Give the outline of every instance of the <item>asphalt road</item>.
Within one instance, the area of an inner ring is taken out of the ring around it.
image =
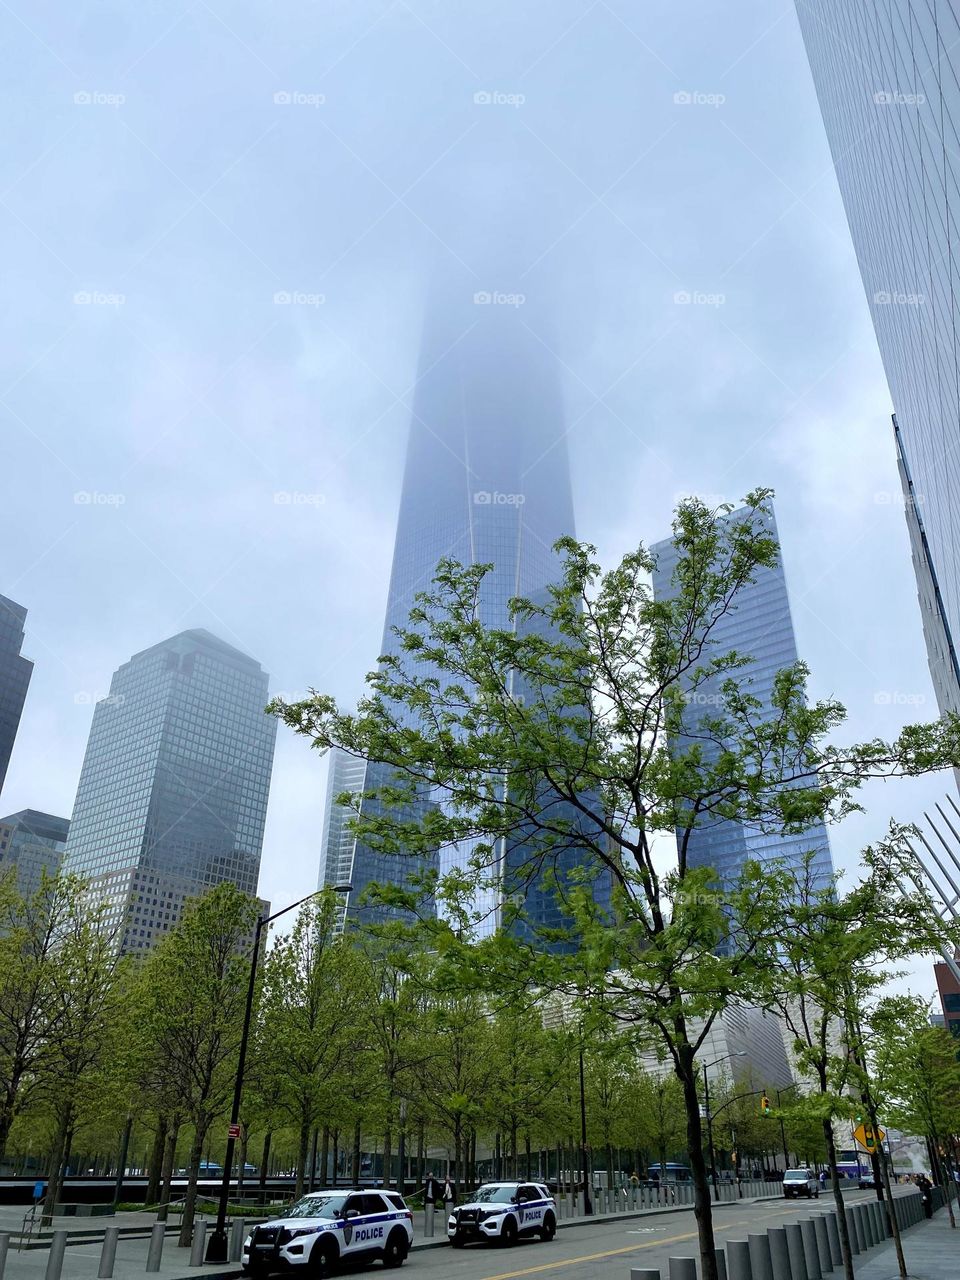
[[[634,1219],[610,1222],[605,1219],[560,1229],[552,1243],[524,1239],[510,1250],[483,1242],[458,1251],[445,1247],[414,1251],[404,1269],[410,1280],[423,1276],[425,1280],[521,1280],[527,1277],[549,1280],[628,1280],[631,1267],[659,1267],[666,1278],[669,1257],[698,1257],[696,1226],[692,1209],[660,1215],[651,1213]],[[727,1239],[746,1239],[747,1235],[833,1207],[833,1196],[821,1194],[820,1200],[743,1202],[717,1207],[713,1218],[718,1247]],[[845,1203],[870,1198],[871,1192],[845,1194]]]

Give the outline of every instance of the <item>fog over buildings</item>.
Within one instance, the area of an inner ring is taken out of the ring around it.
[[[891,407],[795,14],[751,0],[731,8],[617,0],[464,6],[417,0],[150,7],[107,2],[5,23],[12,114],[0,206],[7,298],[0,361],[0,444],[7,483],[0,513],[0,591],[28,608],[25,650],[36,666],[4,789],[4,808],[70,815],[93,710],[119,664],[168,636],[200,627],[257,659],[288,698],[315,687],[352,703],[381,646],[406,450],[423,374],[423,330],[438,283],[463,306],[448,336],[454,348],[474,322],[510,325],[557,370],[556,446],[568,450],[576,531],[608,561],[639,542],[662,538],[679,495],[735,500],[757,485],[773,485],[799,653],[812,665],[811,693],[837,696],[850,708],[849,737],[866,738],[934,714],[890,423]],[[280,905],[316,884],[327,772],[303,741],[281,729],[263,851],[260,893]],[[865,809],[830,837],[840,868],[895,815],[910,821],[951,782],[934,779],[868,789]]]

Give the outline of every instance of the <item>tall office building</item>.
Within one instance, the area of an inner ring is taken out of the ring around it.
[[[98,896],[107,901],[122,950],[140,952],[176,923],[186,900],[228,880],[250,895],[256,892],[277,722],[265,713],[269,679],[257,662],[204,630],[189,630],[134,655],[113,676],[109,695],[96,705],[63,863],[65,870],[84,876]]]
[[[491,563],[494,567],[483,583],[478,616],[489,626],[509,626],[508,600],[515,596],[541,597],[549,583],[557,581],[559,561],[552,548],[557,539],[574,532],[571,486],[557,364],[534,329],[543,332],[542,321],[520,306],[498,301],[498,294],[472,294],[464,287],[463,296],[435,295],[427,309],[402,488],[382,652],[397,653],[394,627],[405,627],[417,593],[428,590],[439,560],[448,556],[466,564]],[[376,921],[383,913],[360,907],[358,897],[372,880],[410,887],[424,871],[446,872],[470,858],[469,848],[443,850],[432,860],[379,855],[365,845],[345,842],[337,819],[328,817],[324,863],[354,885],[347,904],[348,915]],[[545,877],[523,880],[524,848],[516,844],[499,852],[488,884],[474,905],[481,918],[480,932],[492,930],[498,920],[498,901],[504,886],[523,881],[528,915],[541,924],[561,924],[562,916]],[[369,792],[389,781],[386,770],[370,765],[363,788]],[[558,855],[560,875],[581,856],[573,848]],[[425,792],[416,803],[424,807],[437,801]]]
[[[0,819],[0,875],[13,874],[16,878],[17,892],[24,898],[30,898],[40,889],[44,873],[53,877],[59,872],[65,850],[70,823],[67,819],[31,809],[27,809]]]
[[[960,304],[957,257],[960,207],[960,7],[948,0],[902,0],[895,5],[859,0],[798,0],[797,9],[842,195],[895,408],[897,447],[931,672],[941,711],[960,711],[960,670],[956,649],[960,634]]]
[[[798,656],[782,559],[775,566],[758,569],[754,583],[741,589],[734,607],[719,620],[712,632],[705,659],[735,651],[751,660],[732,675],[758,700],[772,719],[774,712],[772,697],[776,673],[798,662]],[[801,835],[765,833],[733,821],[721,819],[704,823],[693,831],[688,847],[691,866],[712,866],[722,882],[733,883],[745,861],[781,858],[798,866],[806,853],[814,853],[812,875],[823,884],[834,874],[827,827],[819,823]],[[698,721],[716,712],[723,702],[721,686],[727,675],[702,681],[690,695],[683,729],[694,734]],[[652,548],[658,560],[652,583],[656,598],[669,598],[674,591],[673,576],[679,556],[673,540],[665,540]],[[771,535],[778,538],[773,511],[762,514],[743,509],[728,514],[726,521],[761,520]],[[716,759],[721,747],[708,743],[704,748],[705,757]]]
[[[0,594],[0,792],[3,786],[33,669],[33,663],[21,655],[27,609]]]
[[[337,798],[345,793],[356,796],[363,790],[366,768],[365,762],[338,748],[332,748],[329,754],[327,787],[321,843],[321,863],[317,888],[342,886],[349,883],[353,870],[355,838],[348,824],[353,811],[349,808],[337,802]],[[346,909],[346,897],[340,894],[337,904],[337,927],[342,930]]]

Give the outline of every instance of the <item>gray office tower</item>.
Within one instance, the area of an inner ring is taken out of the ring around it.
[[[3,785],[19,726],[22,712],[33,669],[33,663],[21,655],[27,609],[0,594],[0,792]]]
[[[960,6],[950,0],[902,0],[895,4],[861,0],[798,0],[797,8],[827,134],[894,405],[897,452],[932,677],[941,711],[960,711],[960,671],[956,649],[960,632],[960,315],[957,260],[960,220]]]
[[[508,600],[517,595],[543,598],[547,585],[558,580],[559,562],[552,545],[575,530],[558,367],[538,334],[545,332],[543,317],[497,293],[475,293],[465,282],[460,295],[451,288],[435,293],[427,308],[403,479],[382,653],[398,652],[393,628],[405,626],[416,594],[429,589],[438,561],[447,556],[466,564],[491,563],[494,567],[484,582],[478,613],[483,622],[494,627],[509,627]],[[346,907],[350,917],[376,922],[386,913],[360,905],[358,899],[371,880],[411,887],[424,871],[446,872],[467,862],[469,848],[443,850],[425,862],[403,855],[383,856],[360,843],[345,855],[342,815],[332,814],[329,804],[322,876],[348,878],[353,887]],[[498,865],[475,901],[482,934],[497,926],[502,895],[523,888],[528,916],[536,925],[550,927],[563,923],[554,891],[543,876],[529,877],[528,849],[520,841],[497,852]],[[561,876],[583,856],[573,847],[561,851],[554,862]],[[370,764],[363,787],[371,792],[389,779],[383,768]],[[334,777],[347,766],[335,757],[330,763]],[[424,807],[437,801],[425,792],[416,803]],[[357,773],[342,790],[360,790]]]
[[[740,590],[734,607],[715,625],[705,658],[736,651],[751,660],[733,674],[762,705],[765,713],[774,716],[772,697],[776,673],[798,662],[798,656],[782,559],[775,566],[758,569],[754,582]],[[781,858],[798,866],[806,852],[815,854],[811,873],[823,885],[834,874],[828,834],[823,823],[800,835],[767,834],[730,820],[718,820],[705,823],[693,832],[689,846],[690,865],[714,867],[722,883],[733,883],[745,861]],[[701,718],[714,714],[724,699],[720,687],[727,675],[700,683],[688,699],[684,729],[692,734]],[[653,582],[655,598],[668,598],[674,593],[673,576],[679,554],[672,540],[665,540],[651,548],[658,560]],[[774,538],[778,536],[773,511],[760,515],[743,508],[728,515],[726,521],[760,520]],[[720,746],[707,745],[704,749],[708,759],[719,755]]]
[[[141,952],[177,922],[185,901],[226,880],[251,895],[256,893],[277,723],[263,712],[268,696],[268,677],[257,662],[204,630],[189,630],[136,654],[113,675],[109,694],[95,709],[65,854],[64,869],[87,878],[95,895],[108,903],[110,919],[124,952]]]
[[[25,899],[32,898],[41,888],[44,873],[51,877],[59,872],[65,850],[70,823],[67,819],[31,809],[27,809],[0,819],[0,877],[9,874],[15,876],[17,892]]]

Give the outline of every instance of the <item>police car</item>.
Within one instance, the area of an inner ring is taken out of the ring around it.
[[[260,1277],[302,1268],[312,1279],[327,1275],[341,1264],[361,1264],[381,1260],[386,1267],[400,1267],[405,1260],[413,1240],[412,1214],[399,1194],[388,1190],[324,1190],[307,1194],[281,1217],[254,1228],[243,1244],[242,1266],[245,1274]]]
[[[556,1203],[545,1184],[514,1182],[497,1182],[483,1185],[477,1190],[472,1201],[456,1208],[449,1217],[447,1234],[453,1247],[461,1247],[474,1240],[493,1240],[506,1246],[513,1245],[519,1238],[537,1235],[544,1241],[552,1241],[557,1229]]]

